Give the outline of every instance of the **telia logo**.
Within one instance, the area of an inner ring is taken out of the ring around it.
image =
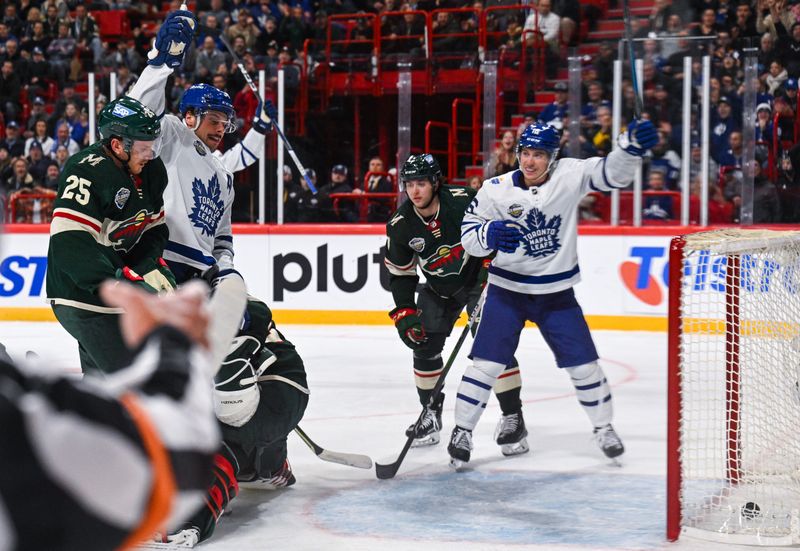
[[[619,272],[624,285],[636,298],[648,305],[657,306],[665,300],[667,294],[669,267],[668,261],[664,262],[659,274],[656,268],[659,259],[665,258],[667,249],[663,247],[643,247],[632,247],[629,255],[633,260],[624,262],[620,265]],[[663,285],[656,279],[659,275]]]

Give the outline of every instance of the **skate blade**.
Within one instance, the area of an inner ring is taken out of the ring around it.
[[[435,445],[440,442],[440,437],[439,433],[433,433],[421,438],[414,439],[411,446],[413,448],[423,447]]]
[[[458,472],[465,468],[466,464],[468,463],[452,457],[450,458],[449,467]]]
[[[528,452],[530,448],[529,447],[526,439],[524,438],[518,442],[511,444],[505,444],[501,445],[501,451],[504,456],[511,456],[523,454]]]

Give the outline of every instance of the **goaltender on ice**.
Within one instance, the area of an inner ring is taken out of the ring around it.
[[[472,432],[482,413],[496,379],[506,368],[518,345],[521,332],[527,320],[535,322],[556,359],[557,365],[568,373],[575,387],[578,400],[592,423],[597,444],[608,457],[615,458],[624,452],[623,444],[611,425],[612,411],[611,390],[598,360],[598,355],[582,311],[575,298],[573,287],[580,279],[577,251],[577,204],[590,191],[608,191],[628,186],[648,149],[657,143],[657,131],[649,120],[633,120],[620,138],[619,147],[605,158],[557,160],[561,134],[553,127],[543,124],[531,124],[523,131],[518,144],[519,169],[487,180],[468,207],[461,226],[463,247],[470,255],[481,256],[497,251],[489,270],[487,295],[471,353],[474,362],[468,366],[458,388],[455,412],[456,423],[448,448],[452,466],[458,468],[469,461],[472,448]]]

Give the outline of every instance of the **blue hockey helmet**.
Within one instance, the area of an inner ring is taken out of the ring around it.
[[[226,115],[228,119],[228,123],[225,130],[226,133],[233,133],[236,129],[235,120],[235,111],[230,96],[225,92],[207,84],[195,84],[185,91],[180,103],[179,108],[180,113],[184,115],[191,109],[196,115],[201,116],[205,114],[209,111],[215,111],[220,112]]]
[[[547,124],[539,123],[534,123],[527,126],[520,136],[517,148],[517,157],[519,158],[523,149],[534,149],[546,151],[550,156],[550,161],[548,165],[548,171],[550,171],[557,158],[560,148],[560,141],[561,135],[558,129]]]

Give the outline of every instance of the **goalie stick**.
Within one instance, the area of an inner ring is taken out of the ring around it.
[[[436,400],[444,385],[446,375],[449,371],[470,329],[479,317],[485,295],[485,287],[483,292],[459,338],[444,367],[430,396],[426,407],[430,408]],[[390,479],[394,477],[399,469],[415,438],[414,431],[412,431],[398,457],[393,463],[387,464],[375,463],[376,471],[376,475],[378,479]],[[421,421],[425,413],[425,407],[414,424],[415,428]]]
[[[328,450],[323,448],[318,445],[298,426],[293,430],[309,448],[314,452],[316,456],[325,461],[363,469],[371,469],[373,463],[370,457],[365,455],[339,452]]]
[[[264,101],[261,97],[255,84],[245,68],[243,61],[233,49],[220,29],[214,29],[198,23],[197,28],[200,32],[217,37],[225,47],[238,67],[245,80],[257,99],[264,105]],[[291,144],[276,121],[272,119],[272,123],[276,131],[283,142],[290,157],[301,174],[314,195],[317,195],[317,190],[307,170],[299,159]]]

